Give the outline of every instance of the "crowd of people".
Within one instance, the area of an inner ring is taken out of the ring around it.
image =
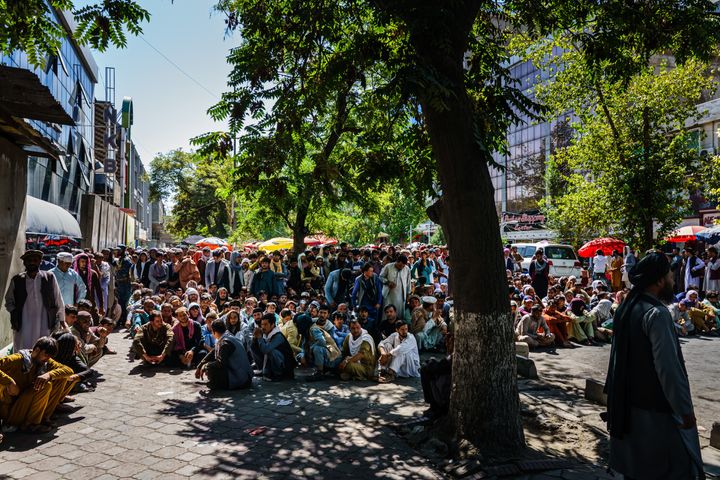
[[[49,260],[39,250],[29,250],[22,255],[25,271],[12,278],[5,300],[13,332],[12,353],[0,359],[0,395],[0,418],[3,432],[45,433],[56,427],[56,415],[73,410],[74,394],[94,390],[103,375],[93,367],[103,355],[117,353],[108,346],[108,335],[114,330],[125,330],[133,340],[129,358],[147,368],[160,366],[190,370],[212,390],[250,388],[254,376],[268,382],[294,379],[296,368],[308,368],[307,382],[328,378],[390,382],[399,377],[419,377],[421,351],[444,352],[451,343],[451,296],[449,291],[450,259],[446,249],[424,246],[408,249],[388,245],[359,249],[343,244],[312,247],[298,255],[285,251],[239,251],[181,246],[174,248],[141,250],[119,245],[113,249],[61,252]]]
[[[443,414],[448,404],[451,367],[452,327],[449,254],[445,248],[424,246],[408,249],[388,245],[359,249],[342,244],[313,247],[297,255],[286,251],[235,251],[188,246],[143,250],[119,246],[96,253],[89,250],[59,253],[49,262],[41,251],[29,250],[21,256],[26,270],[12,278],[5,300],[13,332],[13,354],[0,358],[0,413],[3,431],[47,432],[55,428],[55,415],[72,410],[73,394],[95,390],[102,375],[94,366],[103,355],[117,353],[108,346],[108,335],[114,330],[125,330],[132,340],[130,359],[148,368],[160,366],[190,370],[212,390],[250,388],[255,376],[265,381],[293,380],[297,368],[308,368],[307,381],[328,378],[389,382],[402,377],[422,377],[423,389],[433,415]],[[504,252],[515,339],[531,348],[579,347],[613,340],[613,316],[628,295],[627,271],[639,261],[632,251],[605,257],[600,250],[578,277],[555,277],[540,247],[524,273],[519,267],[524,261],[510,245]],[[720,261],[714,246],[698,255],[690,247],[667,254],[675,280],[676,298],[669,307],[678,335],[716,334],[720,328]],[[421,367],[419,354],[424,351],[448,354]]]
[[[537,249],[526,273],[520,266],[524,260],[511,245],[504,249],[504,255],[516,341],[526,343],[529,348],[573,348],[583,345],[611,342],[613,333],[613,317],[632,287],[627,274],[639,260],[636,253],[629,249],[624,256],[617,250],[607,256],[599,249],[585,268],[581,268],[579,276],[557,277],[551,274],[551,268],[542,248]],[[716,247],[711,246],[698,255],[693,247],[683,249],[675,248],[666,253],[674,278],[675,298],[668,307],[672,316],[678,335],[683,336],[699,334],[716,335],[720,332],[720,261]]]

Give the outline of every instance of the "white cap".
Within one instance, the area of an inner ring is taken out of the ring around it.
[[[422,303],[433,304],[435,304],[437,300],[434,296],[423,296],[421,299]]]
[[[61,252],[57,254],[57,260],[62,262],[71,263],[73,260],[73,256],[71,253],[67,252]]]

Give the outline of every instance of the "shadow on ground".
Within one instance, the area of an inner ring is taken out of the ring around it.
[[[204,456],[203,467],[214,472],[223,472],[234,477],[261,473],[268,478],[438,478],[437,473],[427,469],[426,461],[410,449],[401,437],[397,436],[389,426],[407,420],[407,408],[417,402],[417,386],[409,383],[396,385],[396,389],[377,391],[377,384],[364,383],[342,384],[325,382],[307,383],[300,377],[291,387],[286,384],[280,389],[277,384],[264,384],[249,391],[211,393],[206,391],[191,399],[166,399],[161,414],[181,419],[184,428],[176,433],[194,444],[188,448]]]

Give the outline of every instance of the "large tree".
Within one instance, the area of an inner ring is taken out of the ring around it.
[[[78,2],[71,0],[12,0],[0,2],[0,54],[10,54],[17,49],[25,52],[31,65],[38,66],[43,65],[48,55],[55,55],[62,41],[67,35],[63,28],[56,21],[54,11],[71,11],[77,23],[77,29],[73,34],[77,41],[103,51],[111,44],[121,48],[126,46],[126,31],[136,35],[142,33],[141,23],[149,20],[150,14],[136,2],[131,0],[103,0],[96,3]],[[75,3],[81,3],[85,6],[77,7]]]
[[[453,257],[453,283],[456,336],[450,418],[456,433],[485,449],[513,449],[525,444],[520,423],[511,322],[501,258],[501,241],[489,169],[494,151],[504,149],[505,132],[519,111],[532,114],[532,103],[517,89],[507,70],[509,25],[520,25],[532,35],[545,36],[574,27],[583,32],[582,48],[588,50],[590,60],[618,59],[621,63],[608,65],[619,76],[642,64],[656,51],[683,47],[683,51],[708,55],[718,33],[718,20],[709,13],[715,8],[711,1],[578,2],[574,0],[458,0],[446,3],[435,0],[345,0],[329,2],[317,0],[224,0],[218,6],[229,15],[229,26],[238,29],[243,41],[257,45],[248,51],[257,63],[270,58],[251,78],[236,70],[230,79],[255,89],[274,88],[279,77],[297,83],[299,93],[313,91],[313,101],[299,110],[302,119],[311,118],[316,109],[335,102],[338,81],[361,81],[362,93],[377,93],[376,107],[390,114],[418,105],[424,130],[429,136],[442,197],[427,212],[442,225]],[[252,101],[236,83],[225,99],[242,120],[247,112],[266,107]],[[298,129],[298,122],[276,123],[288,129]],[[625,58],[627,44],[642,45]],[[316,51],[325,62],[308,61]],[[276,59],[291,60],[290,68]],[[295,119],[291,108],[285,110]]]

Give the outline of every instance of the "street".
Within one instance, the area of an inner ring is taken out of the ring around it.
[[[699,336],[680,339],[691,386],[696,417],[700,428],[700,434],[706,444],[709,437],[713,422],[720,420],[720,365],[717,361],[720,348],[720,337]],[[541,379],[556,383],[571,385],[579,389],[584,389],[586,379],[589,378],[603,382],[606,376],[611,345],[606,345],[571,349],[558,349],[557,354],[545,353],[531,353]]]

